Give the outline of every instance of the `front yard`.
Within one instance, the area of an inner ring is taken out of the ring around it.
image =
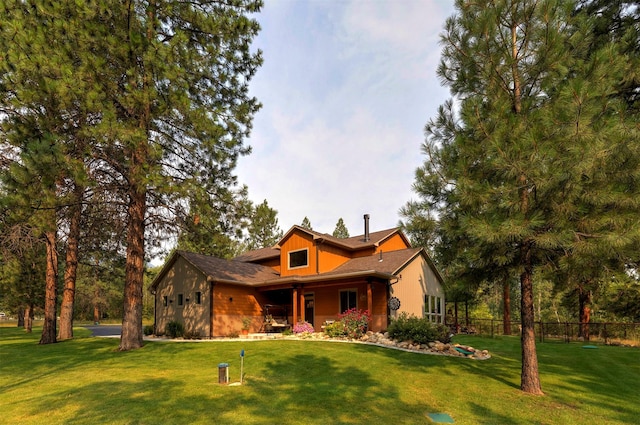
[[[34,424],[157,424],[308,424],[429,423],[425,413],[438,412],[447,413],[459,424],[582,424],[586,423],[615,424],[633,423],[640,415],[640,394],[635,386],[640,379],[640,349],[600,346],[596,349],[583,349],[581,344],[544,343],[538,345],[542,385],[547,395],[543,397],[528,396],[519,391],[520,367],[519,339],[510,337],[495,339],[461,336],[454,338],[454,342],[489,350],[493,358],[483,361],[462,358],[419,354],[366,345],[307,340],[208,342],[150,342],[135,352],[118,353],[118,339],[90,338],[86,329],[76,329],[76,340],[39,347],[39,328],[30,336],[15,328],[0,328],[0,408],[3,423]],[[245,349],[243,386],[218,385],[218,363],[229,362],[231,382],[240,381],[240,352]]]

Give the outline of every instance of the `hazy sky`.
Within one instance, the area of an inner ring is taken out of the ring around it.
[[[420,149],[425,125],[449,95],[446,88],[441,87],[435,72],[440,58],[439,36],[445,21],[453,12],[452,0],[266,0],[263,10],[257,17],[263,29],[253,44],[264,52],[264,63],[251,83],[251,92],[264,105],[256,117],[249,142],[254,153],[240,159],[237,170],[239,181],[249,187],[250,198],[257,204],[266,199],[271,207],[277,210],[280,227],[285,231],[308,216],[315,231],[332,233],[339,218],[343,218],[351,236],[363,234],[363,213],[371,214],[371,232],[394,227],[400,218],[397,210],[415,196],[411,189],[415,170],[424,159]]]

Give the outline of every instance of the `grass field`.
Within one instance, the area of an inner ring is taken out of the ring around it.
[[[455,341],[491,351],[493,357],[486,361],[409,353],[365,345],[312,341],[150,342],[140,350],[122,353],[117,351],[118,339],[91,338],[86,330],[77,328],[75,340],[39,346],[40,328],[29,334],[14,328],[0,327],[0,423],[15,424],[360,424],[415,424],[430,423],[425,413],[447,413],[459,424],[630,424],[640,422],[640,349],[600,346],[596,349],[584,349],[581,344],[546,343],[537,345],[544,396],[529,396],[519,391],[520,355],[519,339],[510,337],[496,338],[456,337]],[[244,386],[218,385],[218,363],[229,362],[231,382],[240,380],[240,349],[245,349]]]

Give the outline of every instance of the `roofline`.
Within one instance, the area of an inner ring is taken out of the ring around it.
[[[363,242],[362,244],[355,247],[345,243],[341,242],[340,238],[336,238],[331,235],[318,232],[304,228],[298,225],[293,225],[274,247],[281,249],[281,242],[289,236],[295,230],[299,230],[304,232],[313,237],[313,240],[331,244],[352,252],[370,248],[376,248],[384,241],[388,239],[394,234],[398,233],[408,247],[412,247],[409,240],[399,227],[388,229],[389,233],[378,241],[376,242]]]
[[[433,261],[424,248],[421,248],[413,255],[399,267],[394,271],[394,275],[398,274],[414,260],[418,255],[422,255],[425,259],[434,273],[439,283],[444,286],[444,280],[438,269]]]
[[[360,271],[334,274],[325,274],[305,276],[292,276],[267,280],[253,284],[241,281],[225,279],[217,279],[207,275],[207,282],[253,287],[276,286],[290,284],[308,283],[317,282],[323,282],[362,277],[372,277],[387,280],[398,278],[395,275],[373,270]]]
[[[180,250],[175,250],[168,259],[164,263],[163,267],[160,271],[155,277],[148,289],[148,291],[154,294],[157,287],[168,271],[176,260],[178,255],[182,255]]]

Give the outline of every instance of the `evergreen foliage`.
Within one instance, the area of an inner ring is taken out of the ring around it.
[[[214,229],[226,235],[236,233],[238,184],[233,172],[238,157],[251,151],[243,142],[251,130],[251,121],[260,104],[248,94],[248,83],[262,62],[261,52],[251,52],[250,44],[260,27],[250,16],[261,8],[261,0],[242,0],[226,2],[159,0],[122,3],[113,0],[65,2],[7,0],[0,7],[3,22],[0,26],[0,99],[2,111],[2,166],[8,179],[23,184],[19,192],[25,201],[38,200],[40,209],[47,212],[39,219],[48,249],[48,286],[55,283],[57,271],[56,211],[65,204],[62,195],[75,192],[74,187],[84,187],[89,175],[98,195],[116,208],[112,216],[123,219],[126,251],[123,332],[120,349],[127,350],[142,346],[142,294],[145,257],[170,234],[200,211],[213,212],[220,225]],[[55,292],[47,295],[47,317],[53,317],[53,323],[45,322],[46,341],[55,342]]]
[[[313,230],[311,223],[307,216],[305,216],[301,224],[301,227],[309,230]]]
[[[573,1],[506,1],[456,2],[457,14],[448,19],[442,36],[443,52],[438,74],[455,97],[440,107],[438,115],[427,124],[423,152],[428,157],[417,172],[414,187],[422,201],[407,206],[408,215],[422,218],[414,227],[432,229],[431,222],[438,220],[438,229],[428,240],[437,252],[436,258],[448,267],[448,277],[462,281],[467,288],[485,281],[504,283],[504,275],[519,276],[520,284],[522,339],[522,391],[542,394],[538,373],[534,331],[533,278],[535,271],[565,270],[571,275],[597,257],[607,259],[626,258],[638,235],[638,184],[640,155],[637,130],[626,104],[616,97],[619,82],[628,72],[632,62],[614,42],[593,50],[591,26],[593,17],[575,12]]]
[[[349,233],[347,228],[346,227],[342,218],[340,218],[336,224],[336,226],[332,234],[334,237],[339,238],[347,238],[349,237]]]
[[[277,211],[269,207],[266,198],[262,203],[256,206],[252,210],[251,219],[248,228],[248,236],[246,242],[247,249],[250,250],[271,247],[278,243],[283,236],[283,232],[278,225]]]

